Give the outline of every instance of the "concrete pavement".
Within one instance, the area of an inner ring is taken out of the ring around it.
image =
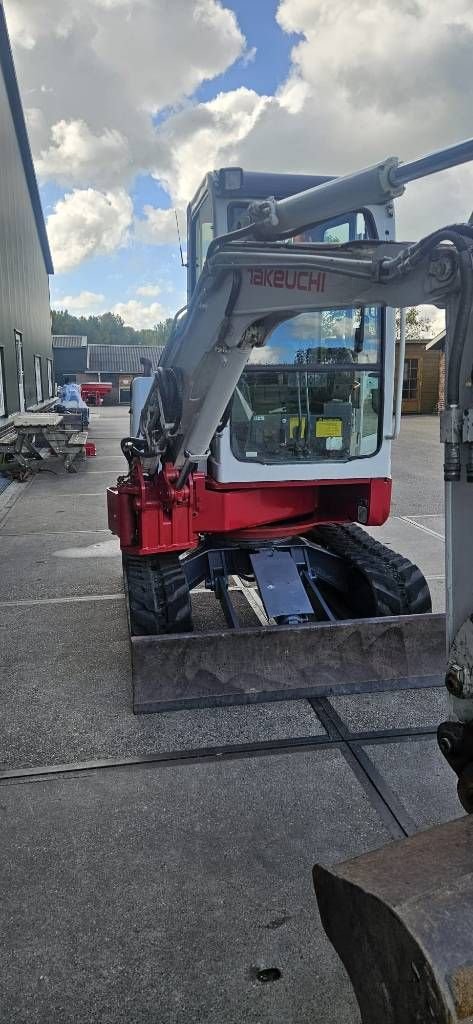
[[[106,527],[105,488],[126,465],[117,450],[128,419],[120,408],[94,411],[91,430],[98,452],[76,474],[43,475],[18,489],[0,514],[0,639],[2,655],[0,741],[0,803],[4,838],[0,862],[5,905],[0,966],[2,981],[0,1021],[34,1024],[241,1024],[242,1020],[257,1024],[358,1024],[358,1012],[347,979],[319,924],[310,873],[315,860],[336,861],[461,813],[453,776],[437,752],[432,730],[447,711],[443,689],[354,695],[314,703],[304,700],[133,716],[129,650],[118,546]],[[429,576],[441,575],[441,474],[435,469],[437,421],[408,420],[394,454],[401,473],[395,485],[394,517],[379,531],[384,540],[415,556]],[[202,596],[201,622],[216,622],[216,600]],[[275,970],[273,983],[261,983],[258,971],[269,967]],[[426,466],[421,495],[417,477],[421,463]]]

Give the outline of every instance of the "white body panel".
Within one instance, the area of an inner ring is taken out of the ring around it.
[[[141,412],[154,380],[154,375],[147,377],[135,377],[132,382],[131,389],[130,424],[130,437],[138,437],[139,427]]]

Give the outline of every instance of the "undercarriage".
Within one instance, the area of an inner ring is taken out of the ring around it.
[[[131,631],[135,636],[192,632],[192,591],[203,586],[214,593],[222,608],[227,625],[234,630],[240,627],[238,612],[232,601],[231,579],[236,578],[246,582],[256,594],[268,625],[298,625],[311,622],[330,622],[382,616],[420,614],[432,611],[429,588],[419,568],[407,559],[374,540],[367,532],[354,525],[318,527],[307,535],[279,541],[244,542],[223,536],[203,538],[201,546],[181,557],[174,553],[139,556],[123,553],[123,562],[128,596]]]

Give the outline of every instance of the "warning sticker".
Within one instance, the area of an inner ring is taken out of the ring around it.
[[[342,430],[343,422],[341,419],[329,418],[320,418],[316,421],[315,428],[315,437],[342,437]]]
[[[289,416],[289,435],[291,439],[295,437],[296,430],[301,438],[305,438],[306,430],[306,416],[298,417],[300,416]]]

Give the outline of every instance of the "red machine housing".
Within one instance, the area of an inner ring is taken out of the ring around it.
[[[94,381],[81,384],[81,396],[88,405],[101,406],[103,403],[103,398],[112,391],[114,385],[110,382],[92,382]]]
[[[391,479],[356,479],[342,481],[292,481],[273,483],[219,484],[201,472],[190,474],[184,487],[178,490],[174,487],[180,473],[169,464],[152,479],[145,477],[140,462],[135,462],[129,476],[107,491],[109,529],[120,538],[121,549],[131,554],[144,555],[190,550],[197,547],[203,534],[225,534],[241,540],[260,540],[300,535],[320,524],[361,522],[365,525],[382,525],[389,515],[391,498]]]

